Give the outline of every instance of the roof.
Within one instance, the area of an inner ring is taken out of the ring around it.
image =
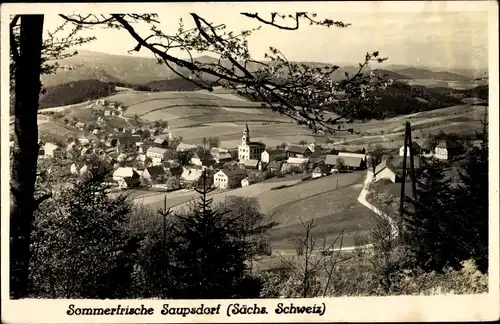
[[[216,154],[215,157],[216,158],[221,160],[226,159],[232,159],[231,154],[227,153],[219,153],[221,154]]]
[[[177,147],[177,150],[183,150],[196,149],[197,146],[195,145],[183,143],[179,143]]]
[[[453,140],[440,140],[437,145],[436,147],[443,148],[458,148],[462,145],[457,141]]]
[[[392,158],[391,163],[394,166],[398,169],[402,169],[403,167],[403,163],[404,157],[398,156]],[[414,156],[414,167],[418,169],[419,167],[420,169],[421,161],[419,156]],[[406,162],[407,168],[409,168],[411,166],[409,157],[408,156]]]
[[[337,158],[340,156],[336,155],[332,155],[330,154],[328,155],[327,155],[325,159],[325,163],[328,165],[336,165],[337,163]]]
[[[250,166],[257,167],[260,162],[260,160],[248,159],[241,159],[239,162],[239,164],[242,164],[246,166]]]
[[[363,157],[350,156],[332,155],[327,155],[325,160],[325,164],[330,165],[337,165],[337,159],[341,157],[344,162],[344,165],[350,167],[360,167],[364,159]]]
[[[355,157],[363,159],[366,159],[367,154],[359,153],[343,152],[339,152],[338,155],[344,158],[345,157]]]
[[[234,176],[242,175],[246,175],[246,171],[241,169],[227,170],[222,169],[222,170],[218,171],[224,173],[225,175],[229,177]]]
[[[281,156],[285,156],[286,155],[286,151],[274,149],[275,150],[267,150],[263,152],[264,154],[264,152],[269,153],[267,154],[271,157]]]
[[[248,142],[247,145],[250,146],[265,146],[265,144],[263,142],[259,141],[251,141],[253,142]]]
[[[434,148],[434,143],[432,139],[426,139],[422,144],[421,148],[427,149],[429,150]]]
[[[113,177],[122,177],[122,178],[138,176],[137,172],[132,168],[130,167],[120,167],[116,169],[113,174]]]
[[[392,171],[394,173],[396,173],[395,167],[389,162],[386,160],[384,160],[376,166],[375,171],[375,175],[376,175],[383,170],[387,168],[388,169]]]
[[[46,143],[43,148],[44,150],[48,151],[58,149],[59,147],[58,145],[51,143]]]
[[[161,175],[165,174],[165,173],[164,169],[160,166],[153,166],[146,168],[146,170],[152,178],[155,178]]]
[[[290,152],[298,154],[304,154],[308,149],[309,151],[311,150],[307,147],[300,146],[296,145],[291,145],[287,150],[287,152]]]
[[[164,154],[167,152],[167,149],[163,148],[155,147],[150,147],[147,149],[147,153],[151,153]]]
[[[168,136],[164,135],[160,136],[157,136],[154,141],[155,144],[161,144],[166,141],[168,142]]]
[[[127,135],[118,135],[118,139],[120,142],[120,144],[125,144],[134,143],[135,145],[135,142],[140,141],[140,136],[132,135],[131,136]]]
[[[228,153],[228,150],[227,149],[216,147],[212,147],[214,148],[211,148],[210,152],[212,153],[210,154],[215,154],[215,155],[219,154],[223,154]]]

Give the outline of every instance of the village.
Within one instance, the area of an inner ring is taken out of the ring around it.
[[[91,107],[94,122],[82,121],[68,121],[69,125],[82,132],[81,138],[68,138],[65,146],[53,142],[40,140],[39,159],[47,163],[62,166],[63,179],[67,180],[65,176],[80,177],[86,174],[89,163],[96,159],[106,163],[112,171],[112,177],[108,183],[113,191],[127,190],[136,196],[158,194],[162,192],[184,189],[190,190],[201,185],[201,173],[205,170],[210,184],[220,190],[226,190],[248,186],[274,177],[281,178],[296,174],[303,174],[303,180],[316,179],[339,173],[370,169],[373,173],[375,182],[385,179],[393,183],[401,181],[404,147],[395,152],[386,152],[382,155],[367,151],[363,148],[357,151],[348,151],[330,144],[326,145],[311,143],[288,144],[284,143],[275,147],[268,147],[264,142],[255,142],[251,140],[251,130],[248,124],[243,127],[241,141],[237,149],[220,147],[220,141],[214,137],[204,138],[199,145],[183,143],[181,138],[176,138],[166,122],[162,121],[145,124],[136,119],[132,122],[123,116],[125,106],[117,102],[108,102],[104,100],[96,100]],[[428,139],[420,144],[413,142],[414,166],[418,173],[420,162],[420,156],[431,157],[444,161],[452,160],[463,151],[463,144],[455,140],[443,140],[437,141]],[[113,127],[107,122],[121,117],[128,127]]]

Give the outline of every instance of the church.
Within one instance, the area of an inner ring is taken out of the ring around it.
[[[265,151],[266,147],[265,143],[259,142],[250,142],[250,134],[248,124],[246,124],[245,129],[243,133],[241,145],[239,145],[238,150],[238,156],[239,160],[261,160],[261,153]]]

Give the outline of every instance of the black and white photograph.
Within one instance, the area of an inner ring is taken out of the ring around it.
[[[187,3],[2,4],[2,146],[2,299],[13,306],[1,308],[4,322],[130,322],[128,314],[140,323],[179,322],[263,322],[267,317],[277,322],[371,319],[354,308],[359,297],[379,297],[370,312],[394,312],[394,320],[429,320],[429,312],[398,297],[434,301],[432,312],[492,320],[499,316],[498,241],[498,4],[492,1]],[[483,298],[476,308],[460,302],[460,296]],[[27,304],[48,315],[27,315]]]

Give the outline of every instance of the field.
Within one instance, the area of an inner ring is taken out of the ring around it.
[[[301,181],[296,177],[290,180],[285,178],[278,182],[272,181],[266,181],[242,188],[220,192],[211,195],[215,203],[221,202],[228,196],[256,197],[260,203],[261,211],[268,216],[268,221],[278,222],[278,226],[270,232],[274,248],[281,250],[292,250],[295,244],[294,239],[304,232],[301,220],[306,222],[314,218],[317,226],[312,233],[319,239],[326,239],[327,244],[331,243],[341,231],[345,231],[343,242],[345,247],[354,245],[357,236],[366,238],[375,215],[357,201],[365,173],[360,171],[352,173],[333,175],[315,180]],[[180,192],[168,194],[167,206],[178,212],[185,210],[189,205],[190,201],[198,195],[193,192]],[[154,211],[163,207],[163,195],[159,195],[136,200]],[[276,190],[270,190],[281,185],[289,185],[285,188]]]

